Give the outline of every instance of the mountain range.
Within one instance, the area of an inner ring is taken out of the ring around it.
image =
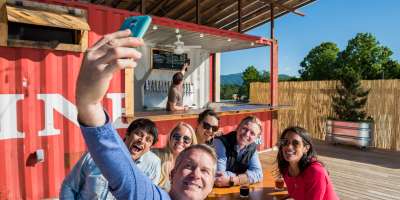
[[[221,84],[222,85],[241,85],[243,84],[242,73],[237,73],[233,74],[223,75],[220,76]],[[279,74],[279,80],[286,80],[291,78],[293,77],[285,74]]]

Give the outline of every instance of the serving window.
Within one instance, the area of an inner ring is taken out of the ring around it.
[[[88,32],[90,29],[87,20],[86,10],[80,9],[29,1],[23,1],[7,0],[7,2],[0,3],[0,13],[2,13],[0,17],[0,46],[17,47],[24,47],[48,49],[82,52],[86,50],[88,43]]]

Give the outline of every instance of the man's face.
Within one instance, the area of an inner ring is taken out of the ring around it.
[[[209,116],[209,115],[205,117],[202,122],[199,123],[197,130],[197,135],[199,142],[200,143],[204,143],[214,138],[215,134],[218,130],[219,127],[218,124],[219,123],[217,118],[213,116]]]
[[[126,137],[125,142],[125,143],[129,150],[131,155],[132,159],[136,160],[142,156],[145,153],[149,151],[154,139],[152,135],[142,130],[135,130],[130,133],[130,136]]]
[[[261,133],[261,129],[260,128],[256,123],[252,122],[248,122],[239,127],[237,133],[237,142],[239,146],[243,147],[248,145],[254,142],[260,134]]]
[[[205,199],[212,189],[214,184],[215,162],[210,155],[202,150],[198,149],[193,149],[186,153],[185,157],[182,160],[171,172],[171,189],[170,193],[172,198],[176,200],[182,200],[180,199],[191,200],[199,200]]]

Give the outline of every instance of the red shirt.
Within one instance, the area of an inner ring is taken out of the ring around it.
[[[284,180],[287,186],[288,192],[290,196],[296,200],[337,200],[339,199],[336,194],[333,187],[332,183],[325,169],[321,164],[317,162],[313,162],[310,166],[305,169],[301,174],[295,177],[289,176],[287,171],[283,176]]]

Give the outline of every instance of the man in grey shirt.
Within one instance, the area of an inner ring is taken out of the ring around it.
[[[69,175],[64,179],[60,194],[60,199],[115,199],[113,195],[109,192],[107,180],[103,176],[100,170],[96,165],[90,154],[86,152],[74,167]],[[157,142],[158,136],[157,129],[154,122],[148,119],[138,119],[133,121],[128,128],[124,141],[137,167],[156,184],[159,182],[161,170],[161,161],[154,153],[150,151],[150,147]]]
[[[166,108],[167,111],[171,111],[188,110],[188,107],[184,106],[183,105],[183,78],[189,64],[186,60],[181,71],[174,74],[172,80],[172,84],[170,88],[169,87],[168,98]]]

